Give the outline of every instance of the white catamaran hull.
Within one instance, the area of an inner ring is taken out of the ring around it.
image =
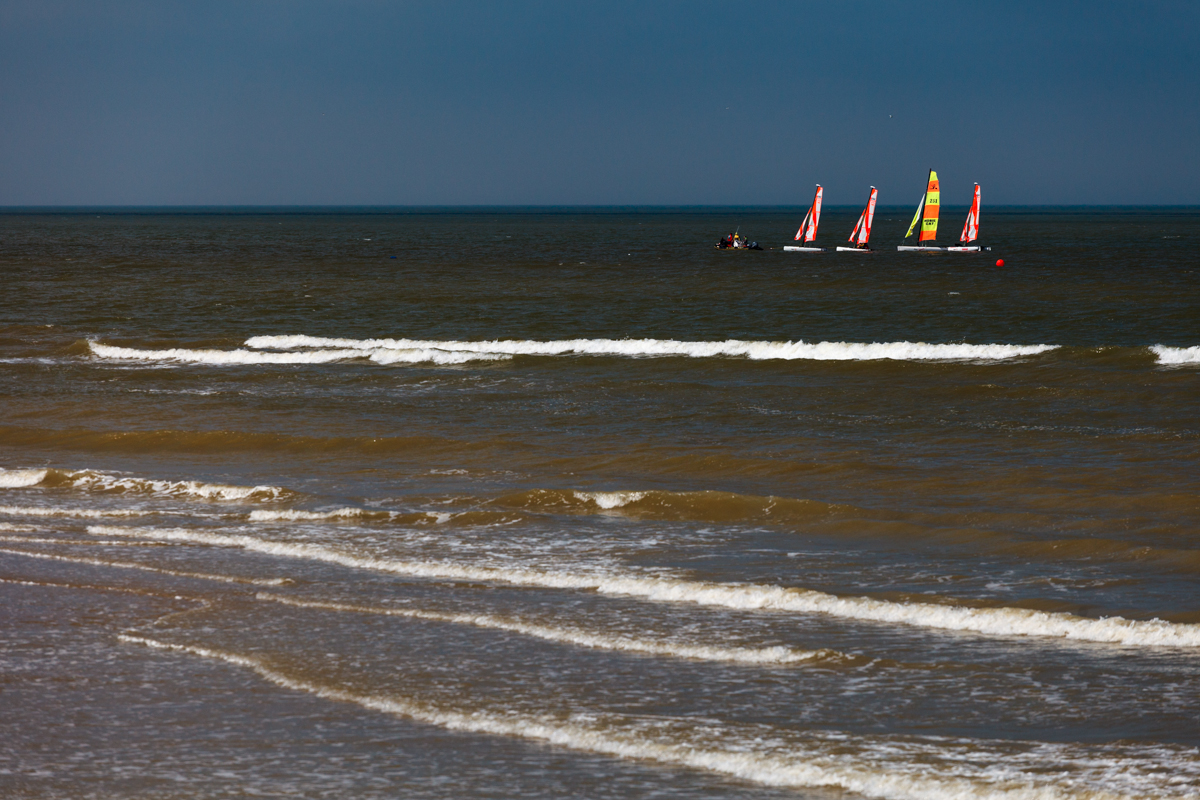
[[[991,249],[975,245],[973,246],[951,246],[947,247],[929,246],[898,246],[898,251],[922,251],[945,252],[979,252],[983,249]]]
[[[793,252],[827,252],[827,248],[793,246],[785,246],[782,250]]]
[[[839,252],[855,252],[862,253],[873,252],[870,248],[849,247],[843,246],[839,246],[835,249]]]

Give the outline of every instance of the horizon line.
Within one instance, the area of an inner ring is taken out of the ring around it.
[[[58,204],[0,205],[0,213],[59,212],[101,212],[116,213],[151,210],[174,211],[228,211],[237,210],[255,212],[283,211],[404,210],[489,210],[660,210],[787,209],[806,208],[809,203],[789,204],[667,204],[663,203],[647,204],[522,204],[518,203],[490,204],[231,204]],[[1068,203],[1009,203],[988,205],[990,210],[1015,209],[1083,209],[1092,210],[1115,209],[1200,210],[1200,204],[1152,203],[1131,204],[1099,203],[1080,204]],[[860,208],[862,204],[827,204],[825,208]],[[911,204],[879,204],[879,208],[909,208]]]

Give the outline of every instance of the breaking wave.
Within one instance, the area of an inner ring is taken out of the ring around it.
[[[634,491],[599,492],[583,492],[577,491],[573,493],[576,498],[586,502],[593,503],[601,509],[608,510],[622,507],[640,501],[646,497],[646,492]]]
[[[1169,365],[1192,364],[1200,364],[1200,346],[1181,348],[1162,345],[1154,345],[1149,348],[1157,357],[1158,363]]]
[[[832,733],[791,734],[786,746],[773,746],[760,729],[739,732],[731,726],[717,734],[689,726],[682,720],[649,720],[612,715],[574,714],[565,716],[525,715],[500,711],[448,709],[412,698],[364,694],[292,675],[272,665],[268,659],[199,646],[166,642],[140,635],[120,634],[121,641],[220,661],[252,670],[262,678],[281,687],[457,731],[520,738],[576,750],[706,771],[768,786],[840,789],[869,797],[899,800],[1114,800],[1128,796],[1187,797],[1190,790],[1172,779],[1193,771],[1190,748],[1180,759],[1156,750],[1151,757],[1134,748],[1059,745],[1037,742],[992,742],[972,739],[936,740],[839,736]],[[1126,795],[1111,791],[1113,769],[1119,769]],[[991,765],[1003,763],[1007,768],[998,771]]]
[[[280,487],[261,485],[252,487],[191,481],[177,481],[118,476],[85,470],[37,469],[0,470],[0,488],[22,488],[36,486],[55,488],[71,488],[99,492],[146,494],[173,497],[195,497],[205,499],[232,501],[277,501],[299,496],[296,492]]]
[[[88,532],[97,535],[118,535],[229,546],[285,557],[314,560],[349,567],[424,578],[496,582],[529,587],[590,591],[657,602],[676,602],[744,610],[760,610],[821,614],[839,618],[966,632],[992,636],[1029,636],[1136,646],[1200,647],[1200,625],[1176,623],[1159,620],[1130,620],[1120,617],[1092,619],[1072,614],[1006,607],[992,608],[914,602],[900,603],[866,597],[842,597],[806,588],[753,584],[712,583],[673,578],[588,574],[461,565],[443,562],[419,562],[360,556],[317,545],[268,541],[253,537],[180,529],[149,529],[109,526],[88,526]]]
[[[763,665],[776,664],[790,664],[847,657],[832,650],[804,651],[782,646],[761,648],[741,647],[720,647],[671,643],[663,640],[650,640],[628,636],[608,636],[570,628],[561,628],[509,620],[485,614],[455,614],[405,609],[393,609],[324,602],[302,601],[267,593],[259,593],[257,598],[295,607],[418,619],[507,631],[545,640],[596,649],[637,653],[678,658]]]
[[[666,521],[683,520],[715,522],[762,523],[802,522],[841,513],[850,513],[858,511],[849,506],[831,504],[815,500],[749,495],[711,490],[685,492],[660,490],[590,492],[586,491],[536,489],[501,496],[490,501],[493,505],[530,511],[574,514],[615,513],[634,518]]]
[[[783,342],[731,340],[706,342],[653,339],[584,339],[541,341],[522,340],[458,341],[395,339],[355,339],[286,335],[250,337],[244,344],[247,348],[300,351],[296,354],[326,352],[310,348],[336,348],[363,353],[421,351],[425,350],[509,357],[518,355],[537,356],[586,355],[648,357],[652,356],[721,357],[742,357],[754,360],[999,360],[1038,354],[1055,349],[1057,345],[955,344],[932,344],[921,342],[864,343],[787,341]]]
[[[22,488],[36,485],[42,482],[48,474],[48,469],[20,469],[14,470],[0,469],[0,488]]]
[[[318,364],[361,359],[367,359],[380,364],[413,363],[455,364],[479,360],[503,360],[511,356],[498,353],[481,353],[458,352],[426,347],[404,348],[362,348],[327,350],[307,350],[299,352],[266,352],[242,349],[228,350],[171,348],[165,349],[141,349],[107,345],[89,339],[88,345],[92,353],[98,357],[121,360],[157,361],[224,366],[235,365],[267,365]]]

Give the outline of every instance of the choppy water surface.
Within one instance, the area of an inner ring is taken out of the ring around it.
[[[905,209],[880,211],[873,254],[783,254],[801,213],[741,208],[724,211],[3,214],[0,227],[0,795],[19,797],[719,797],[1038,798],[1200,797],[1200,213],[1185,210],[985,211],[983,229],[992,253],[927,255],[891,253],[908,220]],[[737,226],[774,251],[717,253],[710,244]],[[849,234],[858,210],[829,208],[821,224],[826,246]]]

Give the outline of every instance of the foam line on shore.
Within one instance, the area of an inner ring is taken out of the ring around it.
[[[287,578],[268,579],[244,578],[203,573],[165,569],[131,562],[125,562],[57,555],[4,548],[0,548],[1,553],[38,559],[122,569],[132,569],[178,577],[191,578],[228,583],[261,586],[276,586],[285,585],[290,582]]]
[[[852,747],[840,736],[832,747],[817,734],[782,751],[757,752],[749,747],[720,747],[724,740],[692,740],[686,728],[646,730],[614,718],[608,725],[598,724],[592,715],[536,716],[498,711],[448,709],[410,698],[360,693],[288,674],[265,659],[197,645],[166,642],[131,632],[117,636],[122,642],[220,661],[250,670],[276,686],[459,732],[509,737],[553,745],[571,750],[711,772],[766,786],[838,789],[881,800],[1112,800],[1135,796],[1188,797],[1187,788],[1171,785],[1169,770],[1159,763],[1121,763],[1122,772],[1139,777],[1128,796],[1112,792],[1100,785],[1108,775],[1101,765],[1119,764],[1113,756],[1089,758],[1086,750],[1069,761],[1084,774],[1064,773],[1060,765],[1069,748],[1041,743],[958,741],[953,744],[965,745],[976,758],[960,758],[953,747],[948,757],[942,754],[943,742],[900,743],[889,739],[877,743],[867,737],[856,737]],[[1022,759],[1033,768],[1015,764],[1000,772],[989,767],[1011,750],[1050,750],[1040,757]],[[1040,769],[1044,760],[1055,764],[1055,770]]]
[[[93,509],[54,507],[20,506],[0,506],[0,515],[23,517],[71,517],[88,519],[130,517],[139,517],[155,515],[161,512],[142,509]]]
[[[256,523],[299,522],[337,522],[345,521],[400,524],[417,526],[440,525],[448,523],[467,525],[490,525],[510,523],[517,517],[517,513],[474,510],[455,512],[425,511],[393,511],[381,509],[349,507],[314,511],[292,509],[270,510],[255,510],[250,513],[248,519]]]
[[[721,647],[679,644],[633,637],[600,635],[573,628],[561,628],[516,621],[485,614],[456,614],[408,609],[394,609],[334,603],[297,600],[269,593],[258,593],[258,599],[295,607],[416,619],[507,631],[554,642],[596,649],[689,659],[760,665],[785,665],[809,661],[834,659],[845,656],[833,650],[804,651],[782,646],[762,648],[740,647]]]
[[[50,538],[26,536],[8,536],[0,535],[0,542],[40,544],[48,544],[90,547],[138,547],[169,546],[164,544],[147,541],[137,541],[121,540],[105,541],[74,539]]]
[[[810,589],[756,584],[711,583],[666,577],[600,575],[470,566],[439,562],[417,562],[353,555],[319,545],[277,542],[252,537],[183,529],[154,529],[90,525],[87,532],[97,535],[119,535],[230,546],[285,557],[307,559],[348,567],[437,580],[472,580],[542,588],[587,591],[659,602],[675,602],[743,610],[758,610],[820,614],[846,619],[975,633],[990,636],[1028,636],[1136,646],[1200,647],[1200,625],[1167,622],[1162,620],[1129,620],[1119,617],[1093,619],[1065,613],[1005,607],[985,608],[927,603],[898,603],[866,597],[842,597]]]
[[[438,340],[329,338],[302,335],[252,336],[243,344],[250,349],[270,349],[306,352],[323,352],[312,348],[336,348],[369,352],[395,350],[399,351],[431,349],[463,353],[547,356],[572,355],[633,356],[682,356],[698,358],[740,357],[756,360],[998,360],[1038,354],[1055,349],[1058,345],[1038,344],[1034,345],[897,342],[879,343],[727,340],[723,341],[686,341],[663,339],[614,339],[447,341]]]

